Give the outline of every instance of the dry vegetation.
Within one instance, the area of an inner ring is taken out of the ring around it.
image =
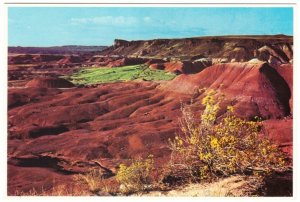
[[[119,169],[116,175],[116,180],[121,184],[120,189],[120,191],[124,194],[128,194],[133,193],[139,191],[143,191],[149,189],[151,183],[152,185],[153,181],[150,176],[152,171],[154,170],[154,162],[153,157],[151,154],[147,159],[143,160],[139,160],[134,162],[129,166],[124,165],[126,164],[121,164]]]
[[[195,116],[189,106],[182,106],[183,116],[181,120],[181,125],[182,135],[177,135],[174,140],[170,140],[172,154],[171,159],[172,175],[182,178],[191,178],[194,180],[210,179],[238,174],[245,174],[250,171],[252,174],[267,175],[272,173],[272,172],[285,169],[285,156],[276,145],[271,143],[267,138],[259,135],[260,125],[260,121],[246,121],[237,117],[233,113],[234,109],[231,105],[227,107],[227,113],[221,119],[217,121],[217,114],[219,110],[219,102],[222,100],[215,100],[216,91],[211,90],[202,101],[205,109],[200,119]]]
[[[61,185],[56,185],[52,188],[48,190],[47,190],[43,188],[40,190],[38,190],[34,188],[26,192],[20,191],[16,191],[14,195],[17,196],[90,196],[91,194],[91,192],[83,185],[78,185],[80,186],[75,185],[70,187],[70,186],[63,184],[59,184]]]

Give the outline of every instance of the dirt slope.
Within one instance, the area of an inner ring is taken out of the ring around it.
[[[43,88],[67,88],[74,87],[74,84],[70,82],[67,80],[60,78],[55,78],[47,77],[45,78],[36,78],[30,81],[25,85],[26,87]]]
[[[9,111],[9,146],[8,158],[10,179],[8,185],[10,194],[13,194],[14,190],[27,190],[33,187],[39,188],[40,184],[31,177],[39,178],[45,169],[49,172],[62,173],[66,175],[85,171],[92,167],[98,167],[93,161],[99,161],[103,166],[115,171],[115,167],[122,161],[134,157],[142,156],[144,157],[150,153],[154,154],[157,158],[162,160],[168,157],[167,141],[169,137],[173,137],[177,129],[176,121],[179,115],[180,101],[172,94],[156,90],[156,84],[146,83],[117,83],[91,88],[86,88],[70,90],[63,90],[48,89],[47,93],[35,88],[24,91],[20,89],[11,90],[9,94],[15,103]],[[26,167],[36,167],[28,177]],[[16,95],[23,94],[20,101],[15,101]],[[49,175],[44,181],[51,179],[56,175]],[[16,165],[20,169],[13,169]],[[22,97],[28,97],[27,101]],[[32,182],[28,185],[28,180]],[[183,95],[182,100],[186,99]]]
[[[161,88],[182,93],[197,94],[199,89],[205,88],[208,89],[220,89],[229,100],[227,100],[237,108],[237,113],[244,117],[260,116],[265,119],[274,118],[282,118],[291,114],[291,107],[289,103],[292,98],[291,95],[292,90],[291,90],[287,82],[291,83],[291,77],[286,74],[286,81],[277,70],[266,63],[233,63],[229,64],[219,64],[211,66],[196,74],[190,75],[183,74],[178,76],[173,80]]]

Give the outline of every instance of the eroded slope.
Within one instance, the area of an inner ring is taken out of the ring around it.
[[[260,116],[266,120],[264,129],[268,135],[281,145],[285,151],[291,152],[292,144],[292,119],[288,117],[291,113],[290,101],[292,96],[290,87],[292,83],[291,67],[281,66],[276,69],[265,63],[234,63],[230,64],[220,64],[209,67],[199,73],[192,75],[181,75],[172,81],[162,84],[151,82],[122,82],[98,85],[90,87],[66,89],[46,88],[29,88],[23,89],[9,88],[8,135],[8,192],[12,195],[18,190],[28,191],[34,187],[38,189],[50,187],[59,182],[66,181],[71,183],[73,174],[85,172],[89,169],[94,167],[101,168],[110,175],[114,174],[119,163],[128,161],[132,158],[143,157],[153,154],[159,167],[169,159],[168,139],[174,137],[176,133],[180,132],[178,128],[178,120],[181,115],[180,108],[182,103],[189,103],[193,97],[196,114],[201,112],[201,98],[205,95],[198,90],[202,88],[213,89],[219,89],[220,93],[225,94],[225,100],[221,106],[220,117],[225,111],[225,106],[229,104],[234,106],[238,115],[251,120],[255,116]],[[276,125],[281,125],[280,130],[276,130]]]

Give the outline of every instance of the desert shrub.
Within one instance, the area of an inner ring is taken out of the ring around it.
[[[120,164],[119,169],[116,175],[116,179],[121,185],[120,187],[122,188],[119,190],[125,194],[134,193],[132,192],[142,191],[147,189],[151,183],[151,181],[150,174],[154,167],[154,162],[153,157],[151,154],[149,157],[143,160],[138,160],[134,161],[131,165],[127,166],[124,164]]]
[[[104,179],[102,170],[96,169],[91,169],[90,171],[84,174],[79,174],[74,176],[74,181],[78,183],[76,184],[82,184],[87,186],[89,191],[93,194],[97,194],[97,193],[106,186],[103,185],[105,185],[103,181]]]
[[[246,121],[234,115],[234,106],[228,106],[226,114],[217,120],[217,114],[219,111],[219,105],[221,100],[216,99],[216,91],[210,90],[201,102],[205,108],[200,117],[196,116],[189,105],[183,105],[181,110],[183,114],[180,123],[182,134],[176,135],[175,139],[169,141],[172,152],[171,159],[171,169],[174,175],[190,178],[197,180],[202,179],[213,179],[214,177],[227,176],[238,173],[238,174],[254,171],[263,174],[267,174],[273,171],[285,168],[285,156],[276,145],[270,142],[266,137],[262,137],[259,133],[261,123],[258,121]]]

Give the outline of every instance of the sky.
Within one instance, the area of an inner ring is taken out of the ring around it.
[[[67,7],[9,7],[8,12],[8,46],[45,46],[68,45],[112,45],[114,39],[137,40],[141,40],[161,38],[180,38],[202,36],[241,35],[265,35],[280,34],[293,35],[293,8],[273,8],[269,7],[259,8],[239,8],[229,7],[225,8],[183,7],[179,8],[155,7],[145,7],[141,8],[137,7]]]

